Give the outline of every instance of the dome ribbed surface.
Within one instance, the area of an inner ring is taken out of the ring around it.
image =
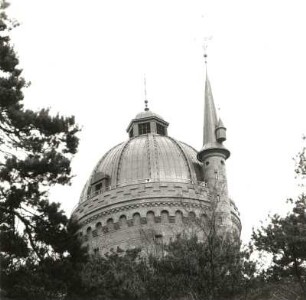
[[[114,147],[103,156],[94,169],[87,183],[81,196],[81,201],[86,192],[92,178],[98,173],[102,173],[108,175],[110,179],[109,183],[111,188],[149,181],[176,182],[195,182],[203,180],[201,170],[201,163],[196,159],[197,152],[190,146],[167,136],[163,136],[156,134],[147,134],[132,138]]]
[[[137,114],[135,118],[135,120],[140,119],[154,117],[164,120],[161,116],[149,110],[148,111],[144,111]]]

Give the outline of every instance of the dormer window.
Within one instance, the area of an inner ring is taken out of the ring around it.
[[[102,193],[107,190],[109,189],[110,182],[110,178],[109,175],[105,174],[102,172],[97,172],[92,176],[91,180],[91,184],[89,187],[87,192],[89,197],[92,195],[96,195]]]
[[[109,181],[110,178],[108,176],[104,178],[103,177],[102,182],[103,188],[108,189],[110,184],[110,179]]]
[[[102,189],[102,182],[100,182],[96,184],[95,187],[95,191],[98,191]]]
[[[134,136],[133,133],[133,128],[132,128],[129,133],[129,137],[132,138]]]
[[[162,125],[158,123],[156,124],[157,128],[157,134],[164,135],[165,135],[165,127]]]
[[[139,135],[141,135],[146,134],[151,132],[150,123],[148,122],[146,123],[142,123],[138,125]]]

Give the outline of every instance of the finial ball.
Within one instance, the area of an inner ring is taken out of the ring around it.
[[[148,105],[148,100],[145,99],[144,101],[145,103],[145,109],[143,110],[148,111],[149,110]]]

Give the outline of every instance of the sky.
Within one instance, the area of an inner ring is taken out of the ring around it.
[[[293,157],[302,149],[302,137],[306,132],[306,34],[305,1],[291,0],[200,0],[153,0],[86,0],[12,0],[7,13],[21,25],[11,32],[11,38],[19,57],[24,77],[32,84],[25,91],[25,106],[34,110],[48,106],[54,114],[75,115],[77,122],[81,127],[79,150],[72,163],[72,171],[75,176],[70,187],[53,187],[50,192],[50,199],[60,203],[69,215],[77,204],[82,189],[95,165],[105,152],[115,145],[127,139],[126,129],[131,119],[144,108],[144,73],[146,77],[149,108],[170,123],[168,132],[171,137],[185,142],[199,150],[202,146],[205,72],[203,54],[204,41],[208,39],[208,72],[218,113],[227,128],[226,147],[232,152],[227,164],[229,192],[241,212],[242,238],[244,242],[248,241],[253,227],[258,227],[261,220],[265,220],[269,213],[283,213],[287,211],[286,198],[297,196],[301,191],[295,178]]]

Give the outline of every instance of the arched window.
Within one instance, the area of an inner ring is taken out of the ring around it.
[[[86,231],[87,237],[90,238],[92,237],[92,228],[90,227],[88,227]]]
[[[102,223],[100,222],[99,221],[96,225],[96,230],[98,235],[101,234],[102,230]]]
[[[165,210],[164,209],[161,213],[161,223],[169,223],[169,212]]]
[[[148,213],[147,211],[147,224],[150,225],[154,224],[155,222],[155,215],[153,211],[149,211]]]
[[[208,220],[208,216],[205,214],[201,214],[200,219],[200,224],[205,226],[206,224],[207,226]]]
[[[196,217],[196,214],[195,213],[191,211],[191,213],[190,211],[188,215],[190,220],[194,221]]]
[[[183,222],[183,213],[179,210],[178,209],[175,213],[175,223],[178,223],[179,224]]]
[[[120,228],[126,228],[127,226],[127,219],[125,215],[121,215],[119,220]]]
[[[136,225],[140,225],[140,214],[138,213],[134,213],[133,216],[133,225],[136,226]]]
[[[114,229],[114,222],[112,218],[111,218],[107,220],[107,226],[109,231],[113,231]]]

